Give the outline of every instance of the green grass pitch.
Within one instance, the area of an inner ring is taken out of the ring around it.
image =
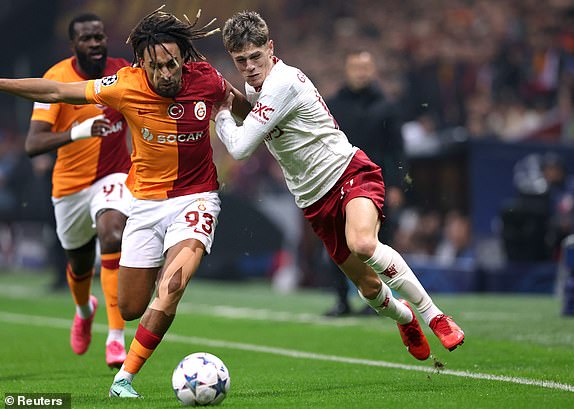
[[[322,318],[321,314],[331,306],[335,296],[325,291],[302,290],[292,294],[278,294],[263,282],[227,283],[191,280],[171,330],[134,381],[134,386],[145,398],[132,401],[107,398],[108,390],[114,374],[104,363],[106,327],[103,302],[97,314],[91,347],[83,357],[74,355],[69,346],[69,329],[74,310],[69,292],[53,293],[47,291],[49,275],[3,272],[0,276],[0,393],[72,393],[72,408],[180,408],[171,388],[171,373],[178,362],[187,354],[203,351],[212,353],[224,360],[231,374],[231,390],[221,408],[346,408],[497,408],[574,408],[574,318],[560,317],[558,300],[549,296],[495,294],[479,295],[432,295],[438,306],[453,316],[466,333],[466,343],[452,353],[445,350],[429,329],[425,327],[434,358],[424,362],[417,361],[406,352],[394,323],[378,317]],[[127,328],[127,343],[131,342],[137,322],[129,322]],[[102,300],[99,282],[95,279],[92,291]]]

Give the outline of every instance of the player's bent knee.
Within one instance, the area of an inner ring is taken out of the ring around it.
[[[375,250],[377,245],[377,240],[362,236],[355,236],[347,239],[347,244],[351,252],[356,255],[362,259],[367,259],[371,257]]]
[[[196,252],[188,247],[183,247],[166,267],[157,286],[156,296],[149,308],[156,310],[161,311],[168,315],[175,315],[179,301],[182,297],[187,284],[194,272],[198,262],[197,256],[201,257],[202,252]]]
[[[122,236],[120,232],[109,231],[111,232],[106,232],[106,234],[99,237],[100,245],[102,251],[109,252],[119,252],[121,249]]]
[[[118,305],[122,318],[126,321],[131,321],[140,318],[144,313],[147,308],[147,304],[143,304],[139,305],[138,304],[130,303],[119,302]]]

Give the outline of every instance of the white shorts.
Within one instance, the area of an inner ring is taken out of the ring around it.
[[[123,233],[120,265],[133,268],[151,268],[163,266],[165,253],[169,248],[184,240],[191,239],[196,239],[204,244],[206,252],[210,252],[220,211],[220,200],[217,192],[213,191],[159,200],[145,200],[133,199],[130,215]]]
[[[90,241],[96,234],[96,216],[100,210],[111,209],[117,210],[127,216],[129,215],[129,209],[133,198],[130,192],[124,184],[127,175],[123,173],[113,173],[99,180],[92,185],[76,193],[59,198],[52,197],[57,228],[57,235],[63,248],[67,250],[77,249]]]

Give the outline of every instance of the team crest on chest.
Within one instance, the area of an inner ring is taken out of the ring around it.
[[[170,104],[167,110],[168,116],[173,119],[179,119],[183,117],[184,113],[184,108],[182,104],[178,103],[173,103],[171,104]]]
[[[206,117],[207,109],[206,104],[202,101],[200,101],[195,104],[194,110],[194,114],[198,120],[202,120]]]

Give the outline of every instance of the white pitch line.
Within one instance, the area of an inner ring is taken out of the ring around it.
[[[282,322],[307,323],[328,326],[342,327],[368,325],[371,320],[367,317],[339,317],[335,319],[322,316],[316,313],[298,313],[258,308],[241,307],[229,305],[220,305],[204,304],[186,301],[182,301],[178,306],[178,314],[187,314],[196,313],[213,316],[244,319]],[[542,320],[548,319],[545,315],[536,315],[531,311],[524,312],[490,312],[486,315],[482,312],[463,312],[458,315],[466,321],[479,322],[497,322],[504,323],[510,321],[527,320],[532,321],[533,319]],[[3,284],[0,288],[0,295],[10,298],[19,299],[40,297],[46,293],[36,288],[30,288],[29,286],[13,284]],[[537,338],[532,338],[528,341],[537,342]],[[545,341],[541,345],[549,344]]]
[[[194,344],[212,347],[271,354],[300,359],[307,359],[370,366],[381,367],[429,373],[437,373],[436,369],[426,366],[407,365],[384,361],[379,361],[313,353],[302,351],[234,342],[167,333],[165,337],[168,341],[186,344]],[[442,375],[448,375],[483,380],[504,382],[559,390],[569,392],[574,392],[574,385],[560,383],[552,381],[506,376],[443,369],[438,373]],[[25,325],[33,325],[41,327],[45,327],[69,329],[71,320],[42,316],[18,314],[0,311],[0,321]],[[93,331],[100,333],[107,333],[107,326],[102,324],[94,324]],[[135,331],[127,327],[125,332],[133,336]]]
[[[205,315],[233,318],[282,322],[307,323],[327,326],[342,327],[364,325],[366,321],[365,319],[350,317],[340,317],[336,319],[321,316],[320,314],[306,313],[295,313],[253,308],[221,305],[214,305],[186,302],[181,302],[178,306],[178,314],[184,314],[197,313]],[[39,297],[42,293],[24,286],[18,285],[5,285],[0,287],[0,295],[17,299]]]
[[[336,319],[319,315],[315,313],[296,313],[277,311],[266,309],[220,305],[213,305],[185,302],[178,304],[178,314],[189,314],[193,313],[228,318],[234,318],[267,321],[315,324],[325,326],[344,327],[362,325],[366,324],[366,320],[360,318],[346,317],[339,317]]]

